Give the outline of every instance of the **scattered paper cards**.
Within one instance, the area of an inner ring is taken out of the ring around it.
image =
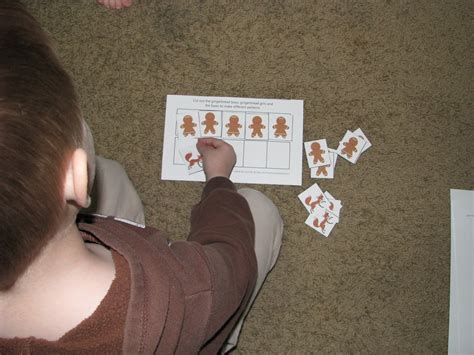
[[[311,170],[311,178],[329,179],[333,179],[337,160],[337,157],[340,156],[352,163],[355,164],[361,155],[363,153],[372,146],[372,145],[362,130],[359,128],[354,131],[347,130],[337,149],[332,149],[327,146],[326,139],[322,139],[310,141],[304,143],[308,165]]]
[[[334,179],[336,163],[339,155],[353,164],[355,164],[363,153],[373,145],[359,127],[356,131],[347,130],[337,149],[332,149],[328,147],[326,139],[321,139],[305,142],[304,144],[307,162],[311,172],[311,178],[328,179]],[[339,221],[342,205],[341,201],[336,199],[327,191],[323,192],[316,183],[309,188],[298,195],[300,200],[308,211],[309,215],[305,222],[309,226],[327,238],[334,227]]]
[[[339,222],[339,218],[342,207],[342,203],[334,197],[327,191],[323,192],[316,182],[315,184],[297,196],[310,214],[304,223],[309,226],[324,236],[328,237],[335,225]]]

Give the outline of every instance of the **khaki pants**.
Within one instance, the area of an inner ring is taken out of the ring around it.
[[[86,149],[89,157],[91,170],[90,179],[93,180],[95,171],[95,179],[91,195],[92,205],[84,212],[119,217],[140,224],[145,224],[143,205],[134,187],[122,166],[115,161],[98,156],[94,156],[92,137],[87,127]],[[247,188],[237,190],[248,201],[255,224],[255,249],[258,267],[258,276],[255,288],[250,301],[243,315],[228,338],[221,351],[228,352],[237,345],[239,335],[245,318],[248,313],[268,274],[276,263],[281,246],[283,231],[283,222],[277,208],[272,201],[259,191]]]

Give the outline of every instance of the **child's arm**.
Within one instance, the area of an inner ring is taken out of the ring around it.
[[[204,335],[206,340],[214,336],[218,331],[225,339],[239,318],[250,298],[255,285],[257,274],[257,266],[254,248],[254,224],[252,215],[246,199],[236,191],[234,184],[228,179],[224,177],[214,177],[205,186],[200,203],[193,208],[191,219],[191,230],[188,240],[198,242],[202,247],[197,249],[201,252],[207,265],[211,281],[211,305]],[[225,324],[226,330],[220,330]],[[209,353],[213,353],[213,349],[208,349]]]
[[[236,191],[235,186],[228,178],[235,163],[235,154],[231,146],[224,142],[214,139],[199,140],[198,148],[203,158],[205,173],[208,181],[203,191],[201,201],[194,207],[191,217],[191,230],[187,242],[195,242],[193,250],[202,257],[202,263],[194,264],[194,273],[199,269],[202,274],[196,276],[206,284],[206,278],[210,283],[210,298],[209,309],[194,310],[206,318],[200,328],[204,342],[216,336],[204,352],[217,353],[218,349],[210,348],[225,340],[242,313],[252,294],[257,276],[257,266],[254,248],[254,224],[252,215],[246,199]],[[182,256],[185,246],[178,242],[171,247]]]

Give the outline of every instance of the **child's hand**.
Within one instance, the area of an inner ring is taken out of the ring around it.
[[[236,162],[236,156],[232,146],[222,140],[211,138],[199,138],[196,146],[202,157],[203,165],[203,169],[206,176],[206,181],[208,181],[214,177],[221,176],[229,178],[230,175]]]

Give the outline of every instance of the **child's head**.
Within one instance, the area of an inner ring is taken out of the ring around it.
[[[66,206],[64,195],[65,176],[71,154],[82,144],[83,125],[75,93],[71,79],[61,66],[51,48],[47,36],[37,23],[17,1],[9,0],[1,0],[0,5],[0,291],[10,288],[56,232],[65,218]]]

